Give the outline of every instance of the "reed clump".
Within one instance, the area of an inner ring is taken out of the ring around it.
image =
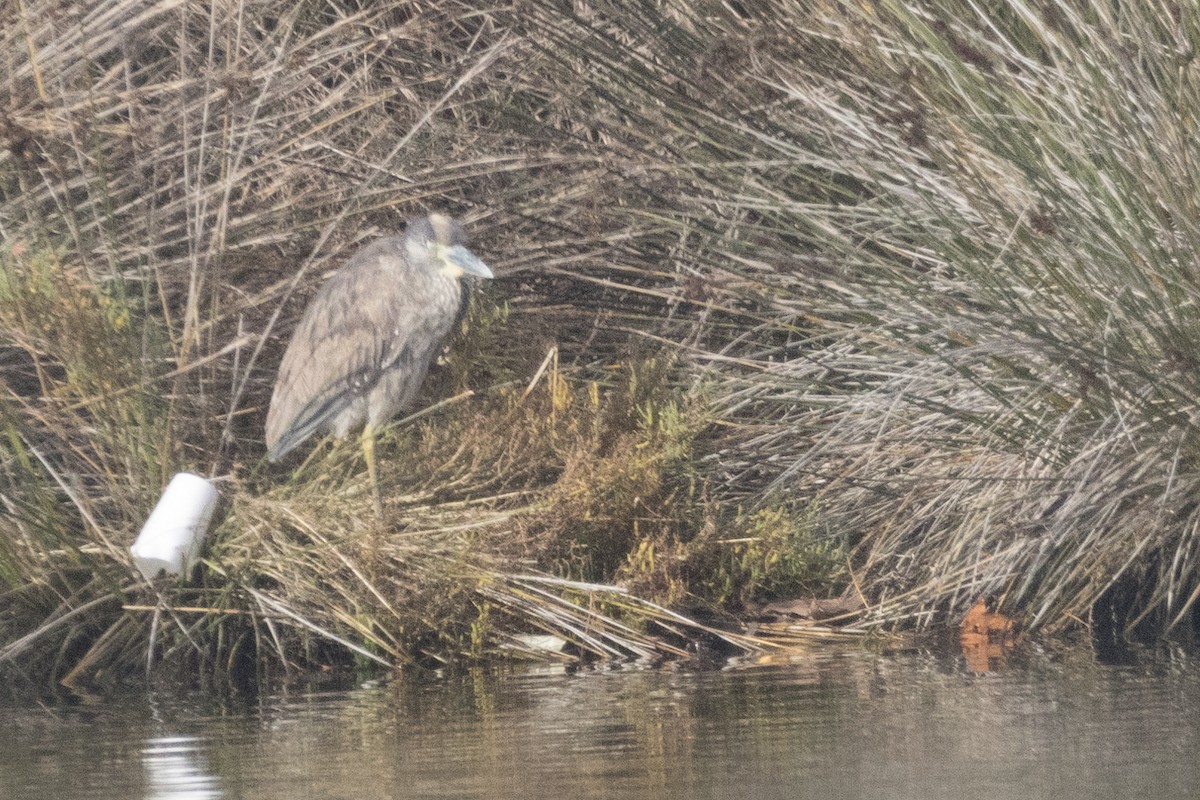
[[[151,0],[29,1],[0,8],[0,238],[3,399],[0,654],[5,663],[126,666],[152,652],[209,663],[316,663],[346,653],[395,663],[531,651],[522,631],[553,631],[596,656],[647,655],[675,646],[664,604],[736,607],[761,598],[856,588],[869,626],[923,626],[961,614],[984,592],[1036,629],[1089,626],[1159,634],[1192,626],[1198,581],[1196,308],[1195,68],[1200,21],[1174,3],[970,4],[962,0],[642,3],[228,3],[205,7]],[[276,470],[262,464],[261,422],[281,348],[305,301],[346,251],[421,209],[462,215],[500,279],[428,386],[422,413],[385,436],[388,521],[382,536],[362,525],[366,478],[353,444],[324,445]],[[185,467],[221,478],[230,504],[198,587],[172,590],[152,625],[157,598],[134,580],[124,550],[169,474]]]
[[[285,481],[253,491],[237,491],[208,563],[219,594],[231,583],[243,587],[243,599],[264,618],[291,615],[300,633],[271,638],[283,663],[311,664],[316,657],[333,658],[326,647],[307,652],[308,642],[323,643],[320,631],[358,644],[361,658],[380,658],[390,663],[429,663],[533,654],[523,636],[553,634],[575,643],[571,650],[553,657],[658,657],[681,650],[689,624],[660,607],[678,599],[663,590],[632,593],[623,578],[645,541],[684,530],[696,510],[694,497],[681,482],[701,419],[683,420],[671,401],[671,371],[651,359],[618,368],[608,387],[563,375],[551,353],[537,379],[525,385],[504,384],[386,432],[378,446],[385,501],[385,522],[372,523],[371,496],[355,441],[319,447]],[[253,615],[229,621],[237,627],[259,624]],[[473,353],[475,363],[489,364],[497,354]],[[501,334],[493,346],[510,340]]]

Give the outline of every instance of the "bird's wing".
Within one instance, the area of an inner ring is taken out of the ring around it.
[[[357,399],[370,391],[387,368],[411,356],[414,347],[423,350],[437,345],[448,331],[453,312],[449,315],[432,299],[424,275],[411,268],[403,256],[372,244],[357,253],[313,298],[296,330],[283,358],[267,418],[266,439],[270,458],[277,459],[322,428]]]

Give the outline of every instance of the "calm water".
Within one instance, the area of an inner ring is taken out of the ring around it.
[[[680,668],[561,672],[480,673],[335,691],[282,693],[241,705],[144,693],[90,704],[0,709],[0,797],[7,800],[75,798],[351,798],[489,797],[550,798],[922,798],[1176,798],[1196,795],[1200,781],[1200,662],[1169,652],[1135,666],[1101,666],[1083,654],[1036,655],[999,673],[973,674],[956,657],[819,651],[781,663],[699,671]]]

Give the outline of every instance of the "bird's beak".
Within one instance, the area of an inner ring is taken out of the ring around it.
[[[494,274],[486,264],[465,247],[460,245],[455,245],[444,249],[442,254],[447,266],[464,274],[486,279],[494,279]]]

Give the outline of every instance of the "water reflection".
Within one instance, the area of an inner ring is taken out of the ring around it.
[[[146,772],[146,787],[144,796],[149,800],[211,800],[222,797],[215,779],[208,771],[203,752],[203,740],[197,737],[178,736],[154,737],[147,744],[142,753],[143,764]]]
[[[857,651],[822,650],[768,663],[735,663],[722,670],[615,669],[576,673],[555,669],[502,673],[480,671],[438,680],[407,678],[379,686],[272,695],[247,708],[200,704],[159,693],[151,705],[142,695],[88,709],[14,709],[0,729],[0,796],[7,798],[255,797],[264,798],[518,797],[527,800],[591,797],[822,797],[960,798],[977,796],[1068,797],[1186,796],[1198,786],[1195,754],[1200,743],[1200,670],[1191,658],[1178,652],[1120,667],[1099,665],[1083,654],[1034,654],[998,674],[972,674],[961,658],[923,654],[884,656]]]

